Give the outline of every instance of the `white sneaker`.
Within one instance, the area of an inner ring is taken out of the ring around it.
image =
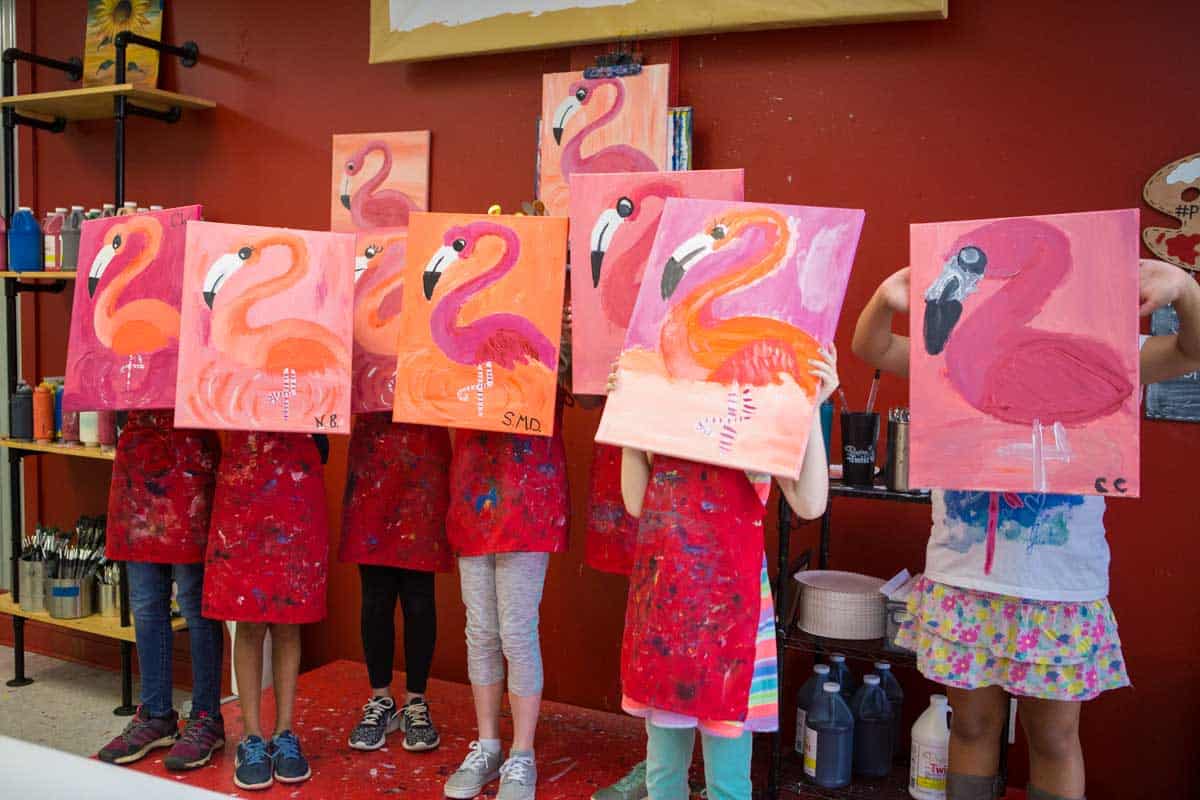
[[[471,741],[470,751],[458,769],[447,780],[444,787],[444,795],[455,800],[470,800],[478,795],[487,784],[501,776],[500,754],[485,751],[478,741]]]
[[[519,752],[510,750],[510,756],[503,764],[500,769],[501,780],[497,800],[534,800],[536,792],[537,772],[532,751]]]

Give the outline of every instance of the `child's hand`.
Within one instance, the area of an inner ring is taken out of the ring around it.
[[[809,359],[809,363],[814,368],[809,372],[818,379],[819,385],[816,401],[817,407],[829,399],[839,386],[840,382],[837,370],[837,353],[836,346],[832,341],[827,349],[820,349],[822,359]]]
[[[1194,280],[1186,271],[1162,261],[1149,259],[1141,259],[1140,263],[1139,280],[1140,316],[1148,316],[1156,310],[1179,300],[1183,293],[1193,287]]]
[[[619,360],[616,360],[611,366],[606,385],[606,393],[611,394],[617,389],[618,381]]]
[[[883,300],[887,308],[894,313],[903,314],[908,314],[910,306],[910,267],[905,267],[886,278],[880,285],[877,292]]]

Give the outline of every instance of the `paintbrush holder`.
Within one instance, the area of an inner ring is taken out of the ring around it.
[[[118,617],[120,612],[119,599],[119,584],[98,584],[99,610],[100,616],[105,617]]]
[[[51,579],[47,581],[47,590],[46,605],[50,616],[57,619],[74,619],[89,616],[94,612],[94,580],[90,578],[80,579],[69,578],[67,579]]]
[[[20,606],[23,610],[31,612],[42,612],[46,610],[45,593],[45,561],[29,561],[21,560],[19,564],[19,582]]]

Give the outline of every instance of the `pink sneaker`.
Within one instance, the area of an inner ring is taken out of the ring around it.
[[[164,760],[166,768],[173,771],[182,771],[198,768],[207,764],[215,751],[224,746],[224,735],[223,720],[206,712],[198,712],[189,719],[182,735],[172,747]]]
[[[134,716],[120,734],[99,751],[98,758],[103,762],[123,765],[132,763],[142,758],[154,749],[173,745],[179,737],[178,726],[178,714],[173,709],[167,717],[150,717],[140,705]]]

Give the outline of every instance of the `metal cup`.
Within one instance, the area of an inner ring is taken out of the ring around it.
[[[894,491],[909,491],[909,422],[892,419],[888,421],[887,444],[888,449],[887,464],[887,487]]]

